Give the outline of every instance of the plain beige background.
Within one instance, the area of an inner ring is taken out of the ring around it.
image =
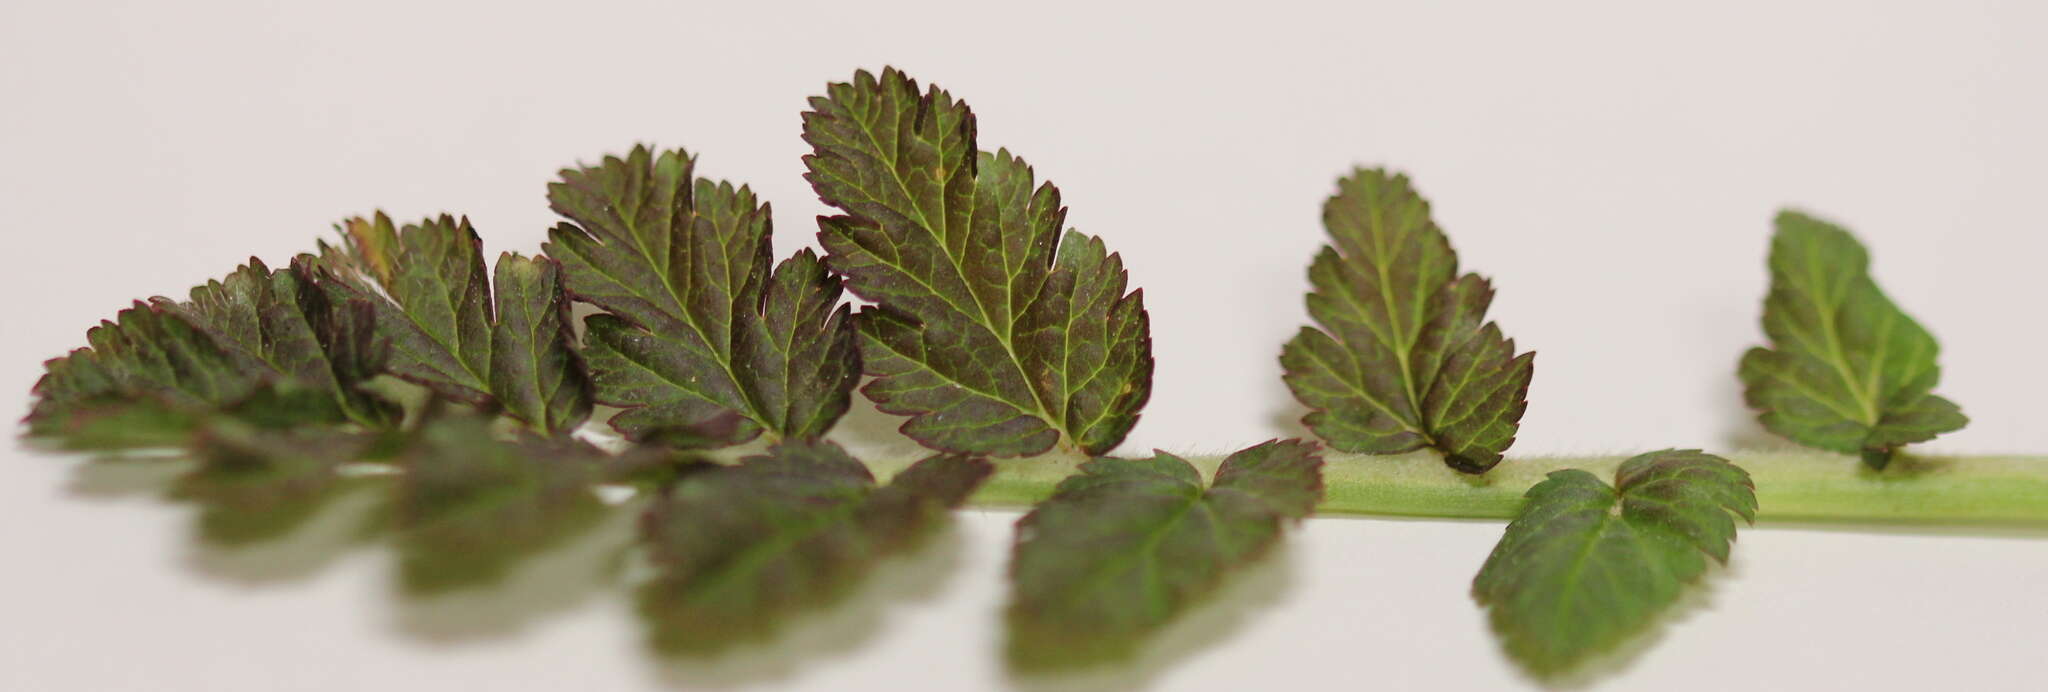
[[[1753,438],[1732,372],[1741,350],[1755,342],[1769,217],[1788,203],[1846,222],[1874,247],[1879,280],[1944,340],[1942,393],[1962,403],[1974,424],[1929,447],[1954,452],[2048,452],[2040,267],[2047,258],[2048,12],[2035,3],[1716,3],[1708,10],[1644,3],[1253,4],[1249,12],[1099,2],[933,3],[28,3],[0,6],[0,217],[5,219],[0,387],[18,417],[41,361],[82,343],[83,329],[138,296],[177,293],[253,254],[276,263],[311,246],[336,218],[381,207],[403,218],[446,210],[472,216],[491,250],[534,251],[551,219],[541,194],[557,167],[647,142],[691,148],[705,174],[749,183],[775,204],[783,250],[810,243],[820,205],[801,180],[799,110],[827,82],[893,63],[975,105],[984,147],[1008,146],[1062,186],[1075,225],[1123,252],[1152,312],[1158,368],[1154,399],[1123,450],[1218,451],[1296,431],[1273,357],[1297,324],[1321,198],[1351,164],[1389,164],[1413,173],[1469,267],[1496,279],[1496,319],[1539,359],[1518,453],[1629,452],[1677,445],[1723,450]],[[889,570],[855,605],[808,625],[782,644],[704,666],[656,666],[620,594],[550,590],[548,574],[462,602],[421,603],[393,597],[383,550],[327,551],[345,539],[331,520],[280,553],[225,553],[192,541],[187,509],[150,498],[146,474],[88,474],[70,457],[12,448],[0,477],[0,688],[15,690],[631,689],[752,683],[813,690],[986,688],[1010,685],[996,654],[1010,513],[971,511],[923,564]],[[1743,533],[1733,565],[1661,638],[1602,682],[1607,689],[2043,689],[2048,546],[2039,536],[1764,528]],[[1277,558],[1171,634],[1139,670],[1090,683],[1182,689],[1493,688],[1527,685],[1504,661],[1464,589],[1501,527],[1497,522],[1312,519]]]

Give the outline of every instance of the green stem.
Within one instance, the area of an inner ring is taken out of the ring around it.
[[[1875,524],[2048,524],[2048,456],[1922,456],[1902,454],[1883,472],[1873,472],[1854,456],[1797,450],[1745,452],[1724,455],[1753,475],[1763,521],[1840,522]],[[1509,519],[1519,510],[1524,492],[1554,469],[1581,468],[1609,480],[1625,456],[1511,458],[1482,476],[1454,473],[1433,452],[1383,456],[1326,453],[1325,494],[1319,514]],[[998,461],[998,473],[969,501],[973,506],[1025,508],[1050,495],[1057,483],[1074,472],[1080,458],[1052,456]],[[887,477],[908,464],[909,458],[874,461],[876,475]],[[1186,458],[1208,475],[1223,457],[1205,455]]]

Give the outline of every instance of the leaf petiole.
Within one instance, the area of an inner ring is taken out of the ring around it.
[[[2048,525],[2048,456],[1992,455],[1957,456],[1900,454],[1885,471],[1872,471],[1855,456],[1815,451],[1740,451],[1723,455],[1752,474],[1760,507],[1758,521],[1870,524]],[[1377,456],[1324,451],[1325,496],[1315,511],[1322,516],[1336,515],[1508,519],[1522,506],[1524,493],[1551,471],[1577,467],[1607,479],[1627,456],[1511,457],[1482,477],[1458,473],[1446,467],[1433,452]],[[967,503],[979,507],[1027,507],[1045,498],[1084,459],[1055,455],[996,461],[997,472]],[[912,458],[875,457],[868,463],[878,477],[887,477],[908,464]],[[1221,461],[1220,455],[1193,455],[1184,457],[1207,476]]]

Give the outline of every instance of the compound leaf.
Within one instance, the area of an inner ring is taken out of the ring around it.
[[[1307,297],[1308,311],[1321,328],[1305,327],[1287,344],[1281,357],[1286,382],[1298,400],[1313,410],[1303,422],[1332,447],[1353,453],[1392,454],[1428,447],[1440,450],[1448,466],[1464,473],[1482,473],[1497,464],[1517,433],[1533,369],[1533,353],[1514,354],[1514,345],[1494,323],[1482,321],[1494,293],[1486,280],[1475,274],[1458,275],[1457,256],[1431,217],[1429,203],[1413,189],[1406,175],[1361,169],[1339,181],[1339,191],[1326,202],[1322,216],[1332,241],[1316,257],[1309,273],[1314,289]]]
[[[386,342],[377,334],[372,303],[334,290],[331,279],[318,278],[310,256],[295,258],[288,269],[272,271],[255,257],[227,277],[192,289],[189,300],[181,303],[162,298],[153,299],[153,304],[178,313],[211,336],[240,362],[242,370],[271,373],[275,379],[327,394],[336,410],[351,421],[375,427],[395,426],[400,414],[398,407],[374,395],[362,386],[386,367]]]
[[[562,171],[562,181],[549,185],[553,209],[574,221],[553,228],[544,252],[562,263],[570,293],[609,312],[587,318],[587,351],[599,402],[624,408],[610,423],[630,439],[717,445],[747,441],[766,429],[779,438],[818,439],[844,414],[861,369],[848,307],[840,304],[841,285],[807,249],[771,270],[772,250],[771,210],[747,188],[693,177],[694,159],[681,150],[655,153],[642,145],[623,158],[607,157],[600,165]]]
[[[182,316],[159,307],[139,302],[86,332],[89,346],[45,363],[46,372],[31,391],[37,398],[27,419],[31,434],[59,438],[100,429],[102,442],[85,446],[126,446],[120,425],[101,425],[108,417],[118,421],[134,410],[162,424],[146,426],[137,441],[161,437],[181,441],[192,420],[182,412],[222,409],[237,404],[262,385],[262,374],[243,369],[241,363],[215,340]]]
[[[481,241],[467,220],[444,215],[399,229],[381,212],[371,219],[355,218],[342,223],[344,247],[321,245],[321,260],[357,296],[374,304],[378,330],[391,340],[390,372],[453,399],[489,408],[494,407],[540,430],[558,435],[573,430],[587,418],[592,407],[589,377],[576,351],[558,266],[550,260],[503,253],[497,261],[495,298],[484,268]]]
[[[653,627],[655,647],[672,653],[714,650],[736,642],[768,636],[787,614],[825,604],[848,591],[877,559],[905,550],[934,528],[994,470],[986,460],[956,455],[937,455],[921,460],[878,488],[866,467],[829,442],[785,442],[731,467],[703,471],[685,477],[658,500],[644,520],[645,536],[661,575],[641,590],[641,610]]]
[[[1162,452],[1149,459],[1098,458],[1083,464],[1079,473],[1061,482],[1054,494],[1019,521],[1011,566],[1013,597],[1008,610],[1011,660],[1028,667],[1087,664],[1128,654],[1142,637],[1170,620],[1198,597],[1213,590],[1226,572],[1253,562],[1277,542],[1284,523],[1307,516],[1322,496],[1322,462],[1312,442],[1272,441],[1234,453],[1224,460],[1206,489],[1197,470],[1185,460]]]
[[[1762,320],[1772,346],[1752,348],[1742,359],[1739,371],[1748,404],[1759,411],[1759,420],[1768,430],[1808,446],[1862,456],[1870,466],[1882,470],[1898,447],[1962,428],[1968,421],[1955,404],[1930,392],[1939,380],[1937,341],[1886,297],[1868,274],[1868,254],[1844,228],[1789,210],[1778,215],[1770,262],[1772,281]]]
[[[375,331],[369,303],[336,296],[303,259],[275,272],[255,259],[227,277],[194,289],[187,303],[159,297],[126,310],[87,332],[88,346],[46,363],[46,374],[32,390],[37,399],[27,420],[32,435],[49,437],[76,448],[109,448],[183,445],[206,419],[222,412],[275,427],[303,424],[358,424],[383,429],[397,424],[399,408],[367,391],[363,386],[384,369],[384,342]]]
[[[493,395],[509,415],[528,422],[541,431],[560,434],[573,430],[587,419],[593,407],[590,379],[575,348],[567,297],[562,291],[559,265],[545,257],[524,257],[514,253],[503,253],[496,263],[494,276],[496,307],[492,330],[489,381]]]
[[[1735,517],[1753,521],[1757,504],[1749,474],[1726,460],[1694,450],[1666,450],[1633,457],[1619,466],[1613,487],[1584,470],[1570,469],[1553,472],[1526,493],[1527,500],[1473,582],[1473,596],[1490,610],[1490,621],[1509,655],[1536,676],[1556,676],[1646,630],[1707,569],[1707,557],[1725,564],[1736,533]]]
[[[806,176],[823,200],[846,214],[819,219],[831,269],[845,275],[853,292],[877,304],[860,312],[861,347],[868,373],[878,377],[862,390],[886,412],[910,416],[901,432],[937,450],[1024,457],[1063,444],[1090,455],[1109,451],[1124,439],[1151,391],[1149,321],[1139,291],[1128,292],[1121,257],[1107,252],[1101,240],[1067,229],[1057,187],[1035,183],[1031,167],[1007,152],[978,150],[972,110],[935,86],[925,91],[901,72],[887,68],[879,78],[863,70],[849,83],[832,84],[804,116],[805,139],[813,145]]]

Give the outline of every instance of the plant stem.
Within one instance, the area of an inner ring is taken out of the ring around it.
[[[1793,450],[1740,452],[1724,456],[1753,475],[1763,521],[1840,522],[1887,524],[2048,524],[2048,456],[1898,456],[1884,472],[1871,471],[1855,456]],[[1476,477],[1452,471],[1433,453],[1374,456],[1326,452],[1325,495],[1318,514],[1509,519],[1520,509],[1523,492],[1553,470],[1581,468],[1611,481],[1615,468],[1628,457],[1530,457],[1506,460],[1488,473]],[[970,501],[971,505],[989,507],[1027,507],[1050,495],[1059,481],[1072,474],[1081,459],[1069,456],[1051,456],[997,461],[998,472]],[[877,476],[887,477],[911,462],[906,458],[873,461]],[[1222,456],[1202,455],[1185,457],[1206,474],[1212,474]]]

